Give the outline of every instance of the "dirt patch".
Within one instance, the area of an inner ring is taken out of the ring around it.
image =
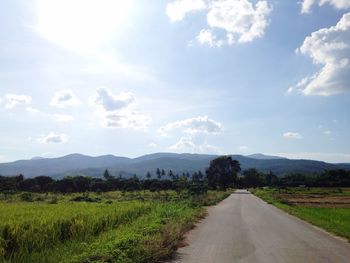
[[[278,194],[277,197],[282,201],[289,204],[294,205],[300,205],[318,207],[333,207],[350,208],[350,196],[328,195],[318,195],[288,194]]]

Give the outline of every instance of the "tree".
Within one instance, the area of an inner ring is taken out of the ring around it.
[[[146,177],[148,179],[152,178],[151,177],[151,173],[149,172],[147,172]]]
[[[104,173],[103,177],[107,180],[113,179],[113,177],[107,169],[106,169]]]
[[[161,172],[159,168],[158,167],[156,171],[157,177],[160,181],[162,174],[161,176]]]
[[[168,176],[173,180],[175,179],[175,176],[173,172],[171,171],[173,170],[169,170]]]
[[[243,181],[245,186],[248,187],[254,187],[263,186],[264,184],[264,178],[263,174],[259,173],[256,169],[252,168],[243,171],[244,180]]]
[[[209,167],[206,171],[207,178],[208,182],[208,186],[215,189],[219,188],[224,190],[231,186],[235,185],[237,178],[237,173],[241,170],[239,162],[235,160],[233,160],[231,156],[221,156],[211,161]]]
[[[272,172],[270,171],[267,175],[266,173],[265,180],[267,185],[270,186],[275,185],[278,179],[276,175]]]

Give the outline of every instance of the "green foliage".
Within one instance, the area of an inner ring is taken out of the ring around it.
[[[241,170],[239,162],[235,160],[232,160],[231,156],[221,156],[211,161],[209,167],[206,171],[207,178],[208,182],[208,186],[214,189],[218,188],[224,190],[231,186],[233,186],[237,179],[237,173]]]
[[[32,202],[33,200],[33,195],[31,193],[25,192],[21,194],[20,197],[22,201],[28,202]]]
[[[192,227],[194,222],[204,213],[203,205],[214,204],[228,196],[230,192],[223,192],[209,191],[197,198],[186,192],[179,194],[173,191],[154,193],[146,191],[138,192],[110,192],[98,194],[73,194],[65,196],[48,194],[33,194],[34,199],[39,196],[48,200],[55,199],[57,203],[53,205],[46,202],[19,202],[21,194],[12,197],[11,202],[0,202],[0,262],[14,262],[19,263],[44,262],[154,262],[167,257],[174,251],[184,232]],[[101,202],[87,202],[83,200],[79,202],[72,202],[71,199],[92,198],[101,198]]]
[[[243,171],[243,177],[244,175],[243,183],[245,186],[252,187],[256,187],[265,185],[265,179],[263,174],[252,168],[253,169],[250,169]]]
[[[45,249],[70,239],[83,239],[89,236],[98,234],[114,227],[120,224],[126,223],[132,218],[136,218],[141,215],[150,211],[152,205],[133,201],[128,202],[121,202],[115,205],[101,204],[77,203],[66,203],[56,204],[55,206],[35,203],[27,204],[15,203],[17,204],[0,203],[0,232],[3,245],[0,250],[5,251],[5,256],[10,257],[14,254],[28,253]]]

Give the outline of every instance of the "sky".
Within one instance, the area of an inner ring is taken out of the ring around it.
[[[238,154],[266,153],[292,158],[314,159],[331,162],[350,162],[350,0],[304,0],[296,1],[274,0],[127,0],[0,0],[0,163],[39,156],[55,157],[73,153],[80,153],[95,156],[107,154],[132,157],[155,152]]]

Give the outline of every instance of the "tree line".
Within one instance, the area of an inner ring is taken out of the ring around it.
[[[243,171],[242,175],[238,179],[237,185],[240,187],[262,187],[266,186],[279,187],[296,187],[300,186],[313,187],[350,187],[350,171],[341,169],[331,170],[326,170],[320,173],[316,174],[312,174],[290,173],[282,177],[278,177],[271,172],[267,173],[260,172],[255,169],[248,169]]]
[[[211,161],[205,173],[200,172],[176,174],[170,170],[166,172],[164,169],[157,168],[153,177],[149,171],[142,179],[135,175],[129,178],[117,177],[112,176],[108,170],[104,171],[103,178],[93,178],[84,176],[64,177],[66,178],[56,180],[48,176],[39,176],[32,178],[26,178],[22,175],[12,176],[0,176],[0,192],[20,191],[35,192],[58,192],[62,193],[83,192],[91,191],[94,192],[101,192],[117,190],[125,191],[146,190],[154,191],[167,190],[173,190],[178,191],[187,190],[196,194],[205,192],[208,189],[219,189],[224,190],[230,187],[243,188],[268,186],[279,187],[290,187],[303,185],[309,187],[350,187],[350,171],[342,170],[337,170],[325,171],[317,175],[289,174],[282,177],[278,177],[271,172],[267,173],[260,172],[255,169],[249,169],[241,171],[240,165],[238,161],[234,160],[229,156],[221,156]]]

